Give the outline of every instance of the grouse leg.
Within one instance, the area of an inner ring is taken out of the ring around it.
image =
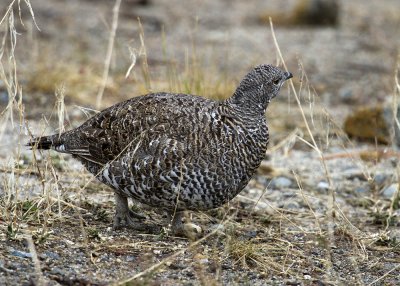
[[[129,209],[128,204],[128,198],[125,196],[117,192],[113,193],[115,194],[116,212],[114,219],[113,226],[114,229],[118,229],[122,227],[123,226],[127,226],[131,227],[135,229],[143,229],[143,225],[141,226],[139,221],[137,220],[141,220],[146,219],[146,217],[133,211]]]
[[[177,236],[183,236],[193,240],[199,238],[202,232],[202,228],[197,225],[189,222],[183,223],[182,219],[185,215],[185,212],[181,211],[182,212],[176,212],[172,217],[170,213],[167,214],[168,218],[168,219],[171,223],[171,229],[173,234]]]

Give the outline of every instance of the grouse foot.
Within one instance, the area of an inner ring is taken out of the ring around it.
[[[178,212],[172,217],[172,219],[170,214],[168,214],[168,219],[171,223],[171,230],[172,234],[178,236],[182,237],[186,237],[192,240],[194,240],[200,238],[202,231],[201,227],[195,224],[189,222],[185,223],[182,222],[182,218],[184,217],[184,212]]]
[[[150,227],[139,221],[146,219],[146,217],[129,209],[128,204],[128,198],[116,192],[115,191],[116,213],[114,219],[113,225],[113,229],[119,229],[125,226],[139,230],[147,230]]]

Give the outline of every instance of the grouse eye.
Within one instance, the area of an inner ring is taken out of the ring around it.
[[[276,80],[274,80],[273,83],[274,85],[278,85],[280,82],[280,80],[278,79]]]

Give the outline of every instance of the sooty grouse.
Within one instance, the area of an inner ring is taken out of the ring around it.
[[[183,227],[181,214],[185,210],[205,210],[218,207],[234,198],[247,184],[263,159],[269,139],[269,135],[265,117],[265,111],[272,98],[277,95],[284,81],[292,77],[291,73],[282,71],[270,65],[258,65],[247,74],[231,97],[221,102],[192,95],[160,92],[136,97],[109,107],[86,121],[78,128],[59,134],[35,138],[27,144],[33,148],[42,149],[53,149],[59,152],[71,154],[83,163],[87,169],[101,181],[115,190],[116,212],[114,227],[120,226],[123,222],[133,227],[139,223],[134,220],[135,214],[129,210],[127,198],[131,197],[144,204],[165,210],[170,213],[175,213],[172,223],[172,228],[175,233],[180,233]]]

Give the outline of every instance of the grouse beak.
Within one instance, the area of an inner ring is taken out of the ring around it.
[[[285,80],[287,80],[291,78],[293,78],[293,77],[292,73],[288,72],[285,72],[285,76],[286,76]]]

